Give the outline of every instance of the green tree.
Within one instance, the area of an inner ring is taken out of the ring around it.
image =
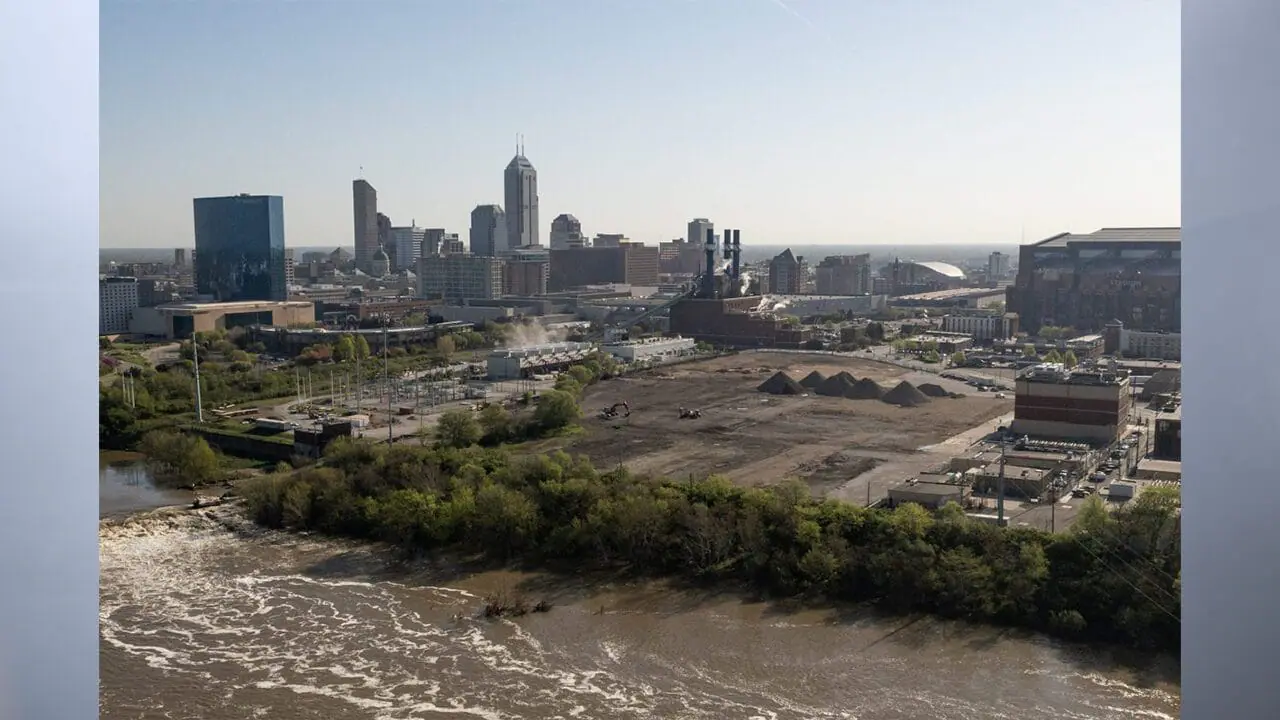
[[[437,354],[446,361],[450,359],[457,350],[457,346],[454,338],[448,335],[444,335],[436,339],[435,347]]]
[[[334,348],[334,358],[339,362],[349,362],[355,359],[356,355],[356,346],[355,342],[350,335],[343,334],[339,339]]]
[[[483,434],[484,441],[493,444],[505,442],[513,437],[514,424],[512,415],[500,405],[492,404],[483,408],[479,414],[478,421]]]
[[[1060,363],[1064,360],[1056,349],[1051,349],[1043,358],[1044,362],[1049,363]]]
[[[440,444],[450,447],[459,448],[465,448],[477,443],[482,438],[482,430],[473,413],[468,410],[454,409],[443,412],[437,423],[436,436]]]
[[[549,390],[542,395],[533,415],[533,421],[543,432],[550,432],[567,427],[575,423],[581,416],[581,410],[574,396],[561,390]]]
[[[1071,368],[1077,367],[1079,364],[1078,358],[1072,350],[1068,350],[1063,357],[1062,361],[1066,367]]]
[[[926,363],[936,363],[940,362],[941,358],[939,354],[936,350],[926,350],[921,356],[921,360]]]
[[[1037,357],[1037,354],[1035,345],[1029,343],[1023,346],[1023,353],[1024,357],[1031,358]]]
[[[219,458],[203,437],[174,431],[162,430],[146,433],[139,446],[139,451],[145,455],[152,468],[168,482],[198,486],[219,480],[222,474]]]
[[[353,341],[355,349],[355,356],[360,359],[366,359],[371,355],[371,350],[368,342],[362,333],[354,336]]]
[[[1072,527],[1073,532],[1080,535],[1095,535],[1104,536],[1110,533],[1114,520],[1107,508],[1105,502],[1098,495],[1091,495],[1081,503]]]
[[[966,356],[964,352],[960,351],[956,351],[951,357],[951,364],[954,366],[962,366],[966,361]]]

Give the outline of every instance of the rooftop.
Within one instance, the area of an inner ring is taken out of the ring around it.
[[[959,288],[906,295],[894,298],[894,302],[909,301],[931,301],[955,299],[974,297],[985,297],[995,295],[1001,295],[1005,294],[1005,288]]]
[[[902,491],[920,494],[939,495],[953,495],[959,490],[963,489],[961,485],[949,483],[929,482],[916,481],[903,483],[893,488],[892,491]]]
[[[262,310],[280,307],[297,309],[314,307],[314,303],[302,301],[243,301],[239,302],[228,302],[190,303],[168,304],[157,306],[157,310],[170,313],[230,312]]]
[[[950,278],[959,279],[965,278],[965,272],[953,264],[935,261],[928,261],[920,262],[918,261],[909,263],[928,269],[939,274]]]
[[[1180,243],[1180,227],[1151,227],[1147,228],[1103,228],[1092,233],[1080,234],[1065,232],[1035,243],[1036,247],[1048,248],[1059,247],[1066,248],[1069,244],[1080,243]]]
[[[1180,461],[1164,460],[1160,460],[1147,458],[1139,461],[1138,466],[1138,470],[1158,473],[1176,473],[1180,475],[1182,471],[1182,465]]]

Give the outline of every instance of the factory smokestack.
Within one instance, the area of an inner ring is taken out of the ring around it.
[[[732,260],[732,244],[731,239],[733,230],[725,229],[722,236],[723,246],[723,259],[727,261]]]
[[[732,265],[731,274],[736,283],[740,277],[740,230],[735,228],[732,232]]]
[[[716,274],[716,241],[713,228],[707,228],[705,235],[705,264],[703,278],[703,296],[708,299],[715,298]]]

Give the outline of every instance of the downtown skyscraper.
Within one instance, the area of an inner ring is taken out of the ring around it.
[[[508,249],[509,232],[504,210],[496,205],[479,205],[470,213],[469,250],[471,254],[480,256],[497,257],[504,255]]]
[[[510,249],[539,244],[539,204],[537,188],[537,172],[524,154],[522,144],[519,144],[515,155],[504,171],[504,199],[507,229],[507,248]]]
[[[377,207],[377,194],[375,188],[368,182],[362,178],[353,181],[353,207],[355,262],[357,268],[366,273],[370,271],[372,260],[380,245],[379,221]]]
[[[197,294],[216,302],[257,301],[287,301],[283,200],[280,196],[242,194],[237,196],[197,198],[193,201],[194,216],[195,258],[194,276]]]

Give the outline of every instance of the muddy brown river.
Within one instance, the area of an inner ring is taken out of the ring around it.
[[[257,531],[222,509],[209,514],[161,511],[105,522],[101,529],[101,717],[137,720],[385,720],[487,718],[724,718],[900,720],[1175,718],[1180,713],[1176,663],[1166,658],[1118,658],[1097,649],[1068,646],[1024,634],[926,619],[877,619],[828,611],[789,612],[732,598],[696,597],[658,585],[578,588],[547,578],[498,572],[452,578],[422,567],[400,568],[381,550],[358,544]],[[491,622],[475,617],[485,593],[522,589],[533,599],[552,598],[551,612]]]

